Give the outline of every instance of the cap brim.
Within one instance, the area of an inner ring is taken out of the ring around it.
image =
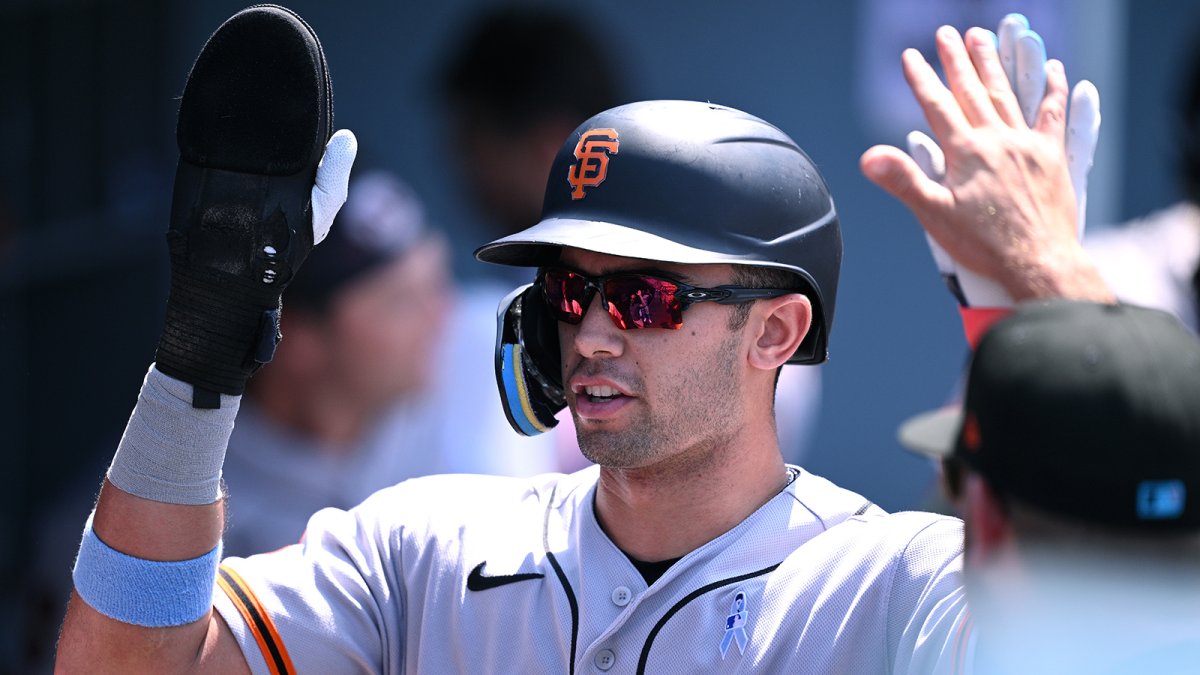
[[[903,422],[898,429],[898,440],[905,448],[932,458],[939,459],[952,454],[963,417],[962,408],[958,406],[950,406],[917,415]]]
[[[638,229],[602,221],[556,218],[549,218],[532,227],[486,244],[475,251],[475,257],[484,262],[517,266],[537,266],[556,262],[562,247],[572,247],[604,254],[686,264],[718,263],[765,264],[751,256],[730,254],[690,247]]]

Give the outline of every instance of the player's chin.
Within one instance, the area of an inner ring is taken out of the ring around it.
[[[580,450],[584,457],[595,464],[612,469],[636,469],[645,466],[649,461],[644,436],[630,431],[614,431],[603,425],[594,425],[590,427],[581,427],[577,425],[577,437]]]

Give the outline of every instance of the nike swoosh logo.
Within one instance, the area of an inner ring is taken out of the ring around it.
[[[484,576],[482,570],[487,562],[483,561],[470,571],[467,580],[467,589],[471,591],[482,591],[521,581],[544,578],[545,574],[540,573],[526,573],[507,575]]]

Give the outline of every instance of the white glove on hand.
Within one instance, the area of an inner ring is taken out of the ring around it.
[[[327,143],[321,160],[318,166],[311,194],[313,239],[314,245],[321,243],[327,236],[336,215],[347,199],[348,185],[352,166],[357,154],[357,140],[353,133],[345,128],[333,134]]]
[[[1045,68],[1046,54],[1042,38],[1029,28],[1028,20],[1022,14],[1009,14],[1001,22],[998,33],[998,53],[1027,124],[1032,125],[1045,92],[1046,82]],[[1073,88],[1070,102],[1065,143],[1071,177],[1077,204],[1077,234],[1082,239],[1086,220],[1087,175],[1092,165],[1100,127],[1099,95],[1095,85],[1084,79]],[[1008,307],[1014,304],[1008,293],[997,283],[962,266],[950,256],[926,232],[926,238],[937,266],[952,291],[963,307]],[[914,130],[906,137],[908,152],[928,177],[941,183],[945,175],[945,161],[943,151],[927,134]]]

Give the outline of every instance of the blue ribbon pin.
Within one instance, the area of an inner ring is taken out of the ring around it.
[[[725,634],[721,643],[720,648],[722,659],[724,659],[731,643],[736,640],[739,649],[739,653],[743,654],[748,641],[748,637],[745,627],[748,613],[746,605],[746,598],[744,592],[738,592],[731,606],[730,613],[726,618],[725,629]]]

